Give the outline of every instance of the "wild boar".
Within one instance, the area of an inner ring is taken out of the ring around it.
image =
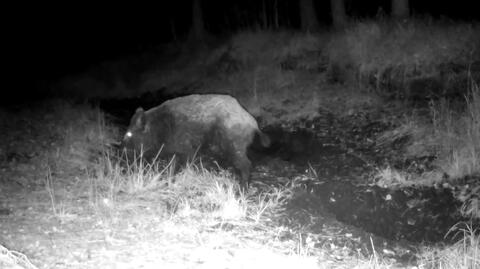
[[[153,156],[168,157],[175,155],[183,162],[192,157],[198,152],[203,155],[209,155],[223,165],[232,166],[240,177],[240,184],[243,188],[248,186],[250,177],[251,163],[247,156],[247,150],[256,137],[263,147],[268,147],[270,143],[270,138],[260,130],[254,117],[242,107],[236,99],[228,95],[212,94],[194,94],[169,100],[158,106],[146,111],[142,108],[138,108],[132,118],[123,140],[123,145],[128,149],[143,152],[144,157],[149,158]]]

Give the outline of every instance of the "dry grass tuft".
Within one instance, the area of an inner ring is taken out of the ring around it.
[[[454,245],[448,246],[442,249],[432,249],[428,248],[423,250],[420,255],[420,268],[437,268],[441,269],[446,268],[457,268],[474,269],[480,267],[480,238],[477,231],[473,230],[471,226],[465,225],[465,228],[460,228],[457,226],[464,225],[463,223],[457,225],[451,229],[450,234],[456,229],[457,233],[451,236],[459,236],[461,239],[456,243]]]
[[[0,143],[1,161],[9,161],[7,156],[15,156],[11,169],[17,179],[28,178],[28,182],[21,181],[17,182],[23,186],[32,185],[44,185],[43,178],[50,174],[65,175],[77,174],[94,165],[97,158],[101,156],[103,150],[115,142],[118,136],[118,128],[109,123],[108,117],[99,109],[86,104],[76,104],[63,100],[51,100],[40,104],[36,104],[22,110],[13,112],[5,111],[0,119],[0,125],[5,132],[4,138]]]
[[[385,146],[405,138],[410,138],[406,146],[405,152],[409,157],[437,156],[435,164],[438,169],[437,174],[441,178],[445,173],[453,180],[463,178],[467,176],[473,176],[480,175],[480,92],[478,86],[474,85],[469,95],[465,97],[465,107],[460,109],[445,100],[442,100],[436,103],[432,102],[430,108],[430,118],[428,122],[422,117],[414,115],[408,118],[396,128],[386,132],[379,136],[377,140],[379,146]]]
[[[10,250],[1,245],[0,246],[0,267],[6,269],[36,269],[37,267],[33,265],[25,255],[19,252]]]
[[[439,143],[442,147],[443,158],[441,158],[440,164],[444,171],[453,178],[461,178],[470,175],[480,175],[480,91],[478,85],[473,85],[469,96],[466,96],[466,109],[461,115],[455,115],[445,102],[440,103],[434,111],[439,116],[434,119],[435,132],[439,140]]]
[[[405,24],[394,24],[376,21],[364,21],[356,24],[342,33],[333,36],[327,50],[328,55],[332,65],[356,74],[351,76],[351,80],[370,83],[371,76],[375,78],[377,85],[377,90],[385,90],[380,88],[380,83],[391,79],[401,82],[410,77],[427,77],[438,74],[440,65],[447,63],[457,63],[466,66],[470,63],[471,59],[478,59],[480,55],[476,49],[480,43],[478,36],[478,25],[461,24],[449,25],[442,23],[418,20],[411,20]]]

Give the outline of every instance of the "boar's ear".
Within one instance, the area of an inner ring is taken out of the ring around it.
[[[139,109],[138,107],[134,116],[136,118],[135,123],[135,125],[139,128],[143,130],[145,128],[146,122],[145,112],[144,112],[143,108],[139,107]]]

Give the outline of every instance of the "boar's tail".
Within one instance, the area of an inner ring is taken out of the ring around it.
[[[271,145],[271,141],[268,135],[267,135],[261,131],[259,129],[258,134],[259,139],[260,137],[260,141],[263,147],[269,147]]]

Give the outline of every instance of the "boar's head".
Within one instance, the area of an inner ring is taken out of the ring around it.
[[[138,108],[135,113],[131,119],[130,124],[123,138],[122,147],[130,151],[135,151],[136,154],[145,153],[154,149],[155,144],[152,140],[152,135],[150,129],[150,123],[148,122],[147,115],[142,108]]]

